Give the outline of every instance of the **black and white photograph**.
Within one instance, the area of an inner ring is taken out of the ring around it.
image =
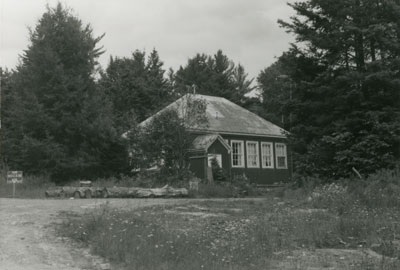
[[[0,270],[400,270],[400,0],[66,0],[0,0]]]

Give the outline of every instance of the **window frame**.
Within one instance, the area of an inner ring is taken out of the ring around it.
[[[288,162],[287,147],[285,143],[275,143],[275,153],[276,169],[287,169],[288,167]],[[279,166],[278,157],[285,157],[285,167]],[[284,155],[278,155],[278,151],[277,150],[278,146],[283,146],[284,151]]]
[[[245,157],[244,146],[244,141],[242,140],[230,140],[231,150],[231,164],[232,168],[245,168],[245,160],[244,155]],[[234,159],[234,155],[233,144],[236,143],[240,143],[241,147],[241,165],[234,165],[233,161]]]
[[[260,159],[259,146],[259,142],[257,141],[246,141],[246,161],[247,168],[260,168]],[[249,144],[255,144],[256,148],[256,163],[258,164],[254,165],[254,166],[249,163]]]
[[[273,142],[261,142],[261,154],[262,168],[265,169],[274,169],[274,163],[275,165],[274,158],[274,147]],[[264,161],[263,146],[264,145],[268,145],[270,146],[270,150],[271,164],[270,166],[266,166]]]

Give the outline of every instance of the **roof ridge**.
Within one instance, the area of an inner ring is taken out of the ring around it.
[[[267,120],[264,118],[249,110],[245,108],[243,108],[243,107],[224,97],[215,96],[215,97],[223,99],[228,102],[234,105],[239,108],[240,108],[240,110],[250,113],[258,118],[259,118],[264,121],[268,122],[269,124],[276,125],[277,127],[277,125],[268,120]],[[284,130],[284,129],[278,126],[281,129]]]
[[[238,133],[271,136],[285,137],[289,132],[279,126],[249,110],[239,105],[224,97],[190,93],[186,93],[168,105],[140,123],[139,126],[144,126],[157,116],[169,109],[179,109],[183,106],[185,99],[192,97],[194,100],[204,100],[207,104],[206,114],[210,122],[209,130],[213,132],[220,133],[228,132],[229,133]],[[223,121],[218,121],[218,114],[215,120],[213,116],[219,112],[222,118],[227,119]],[[191,129],[196,129],[196,127],[187,127]]]

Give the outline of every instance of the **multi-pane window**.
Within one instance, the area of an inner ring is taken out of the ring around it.
[[[255,168],[259,167],[259,155],[258,146],[258,142],[248,141],[247,143],[246,141],[247,157],[247,167],[250,168]]]
[[[233,140],[231,141],[232,155],[232,167],[244,167],[244,152],[243,141],[237,141]]]
[[[287,156],[286,145],[282,143],[276,143],[275,145],[276,163],[276,167],[279,169],[286,169],[287,167]]]
[[[270,142],[263,142],[261,143],[262,161],[262,168],[272,168],[274,167],[273,160],[273,144]]]

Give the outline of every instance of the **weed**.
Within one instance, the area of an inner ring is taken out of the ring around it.
[[[261,202],[239,201],[204,202],[178,206],[155,206],[133,211],[124,212],[116,209],[104,208],[83,216],[81,220],[71,219],[60,232],[79,241],[91,245],[94,252],[114,262],[122,262],[127,269],[260,269],[273,264],[276,254],[289,251],[301,250],[313,250],[317,248],[357,248],[361,243],[365,246],[386,236],[390,240],[395,233],[400,233],[399,228],[391,226],[388,233],[384,228],[377,234],[378,229],[400,221],[400,216],[393,216],[391,212],[372,213],[363,209],[358,215],[345,213],[341,215],[333,211],[313,208],[299,208],[290,202],[281,203],[271,198]],[[332,257],[322,256],[317,261],[320,267],[332,266]],[[380,261],[374,259],[368,262],[359,261],[357,265],[379,265]],[[296,266],[308,264],[301,258],[295,258]],[[396,250],[392,248],[384,252],[388,255]]]
[[[50,178],[47,176],[32,176],[28,175],[23,177],[23,184],[16,184],[15,193],[15,198],[45,198],[45,190],[50,187],[56,185],[54,183],[50,182]],[[0,197],[9,198],[13,196],[13,184],[7,184],[5,175],[3,173],[3,177],[0,180]]]

